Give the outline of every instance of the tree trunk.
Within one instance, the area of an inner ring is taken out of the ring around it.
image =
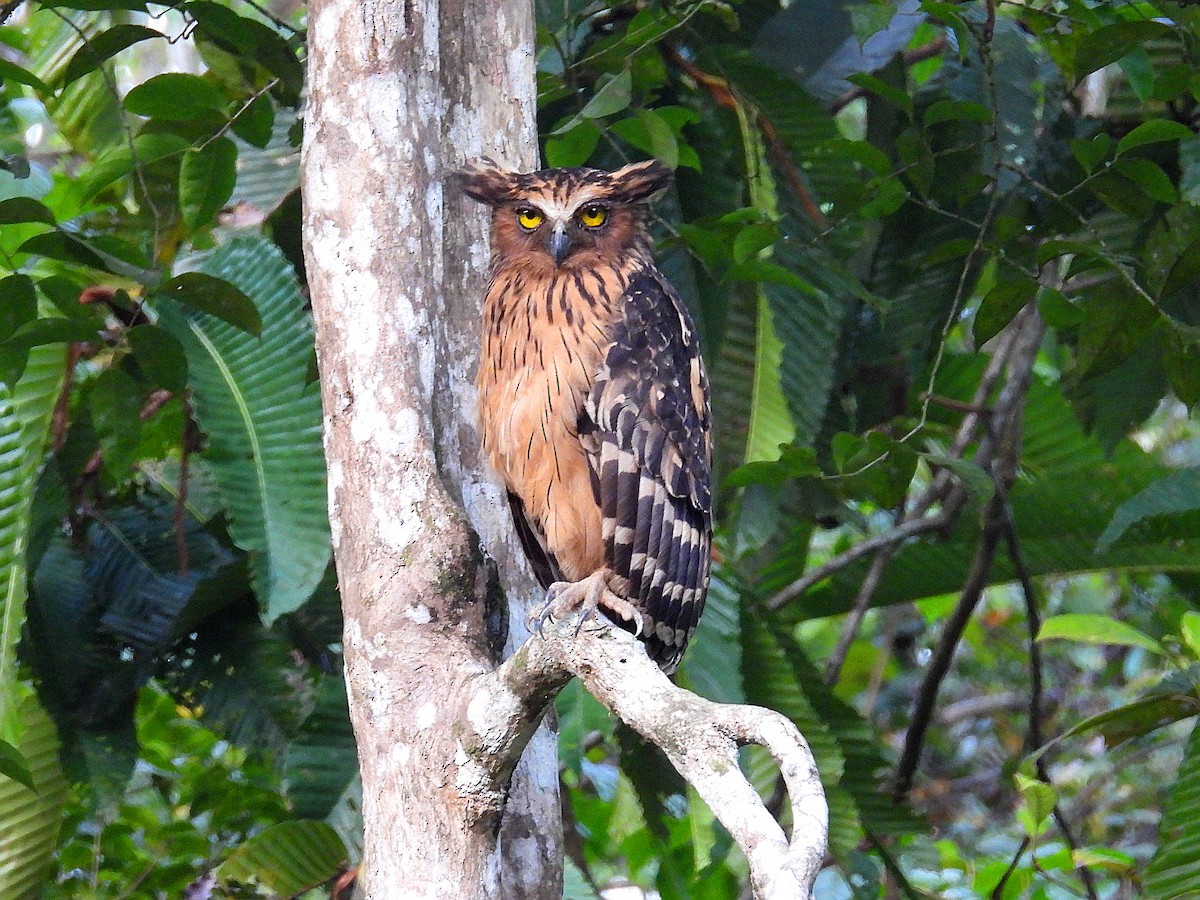
[[[524,571],[502,495],[483,472],[475,425],[473,375],[479,344],[479,306],[488,264],[484,213],[459,195],[447,178],[468,159],[489,155],[517,169],[536,168],[532,8],[526,0],[395,0],[315,0],[310,4],[309,85],[303,164],[306,254],[321,375],[335,555],[344,607],[346,672],[362,773],[366,832],[361,877],[370,898],[561,897],[561,846],[554,739],[542,728],[513,779],[512,801],[506,807],[504,779],[483,790],[459,740],[472,680],[496,667],[511,619],[516,641],[524,609],[507,610],[490,556],[505,573]],[[506,575],[508,596],[528,599],[534,586],[528,576]]]

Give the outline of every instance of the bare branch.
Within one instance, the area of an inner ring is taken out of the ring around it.
[[[828,831],[828,813],[815,762],[806,742],[790,720],[776,712],[759,707],[713,703],[672,683],[648,657],[640,640],[608,623],[588,624],[577,635],[578,620],[573,617],[546,626],[541,637],[529,640],[494,672],[478,678],[466,715],[473,739],[465,749],[470,762],[489,770],[494,778],[503,778],[521,752],[524,737],[531,732],[553,695],[575,674],[601,703],[660,749],[711,808],[745,854],[755,895],[760,900],[809,897],[824,857]],[[749,744],[764,746],[778,762],[789,795],[794,826],[790,842],[738,765],[737,748]]]
[[[1026,607],[1029,644],[1030,687],[1027,732],[1025,746],[1027,752],[1033,752],[1044,744],[1044,736],[1041,730],[1043,685],[1043,674],[1041,650],[1036,640],[1041,624],[1041,619],[1036,590],[1024,555],[1010,504],[1005,503],[1002,524],[1007,549],[1021,586]],[[1079,844],[1060,803],[1054,803],[1053,816],[1070,851],[1078,850]],[[1077,865],[1076,871],[1090,900],[1099,900],[1094,876],[1085,865]],[[1037,754],[1034,768],[1040,781],[1052,786],[1044,754]],[[996,889],[1001,889],[1011,872],[1011,867]]]
[[[983,514],[982,533],[959,601],[946,624],[914,703],[912,719],[892,782],[893,794],[899,798],[908,792],[918,765],[940,686],[948,671],[962,634],[982,595],[1002,536],[1008,491],[1015,478],[1020,449],[1023,401],[1029,386],[1034,363],[1045,327],[1034,306],[1027,306],[1007,326],[1012,334],[1007,369],[1007,381],[997,401],[990,425],[980,442],[977,458],[990,460],[990,471],[996,489]]]

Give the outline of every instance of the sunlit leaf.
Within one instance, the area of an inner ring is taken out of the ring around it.
[[[1063,639],[1081,642],[1139,647],[1158,654],[1165,652],[1160,644],[1152,638],[1130,625],[1106,615],[1077,613],[1068,613],[1049,617],[1044,621],[1037,637],[1038,642],[1056,639]]]
[[[347,861],[346,849],[336,831],[326,823],[310,820],[297,820],[277,824],[252,837],[236,849],[217,869],[219,882],[228,885],[235,883],[262,886],[278,897],[292,897],[328,881],[340,873]]]

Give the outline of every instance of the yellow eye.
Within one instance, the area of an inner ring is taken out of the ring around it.
[[[606,209],[600,206],[587,206],[582,209],[579,216],[579,220],[585,227],[594,228],[602,226],[605,222],[607,218],[607,213]]]
[[[534,230],[540,226],[544,218],[540,212],[532,208],[522,208],[517,211],[519,225],[524,229],[528,231]]]

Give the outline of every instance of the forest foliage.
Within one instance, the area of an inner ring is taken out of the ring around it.
[[[713,383],[719,477],[717,567],[707,610],[678,680],[707,697],[779,708],[795,721],[814,749],[831,806],[831,860],[818,885],[820,896],[1177,897],[1200,889],[1200,436],[1193,411],[1200,400],[1200,6],[1168,0],[739,0],[536,0],[539,130],[546,164],[611,167],[652,155],[677,170],[675,186],[654,214],[659,260],[696,314]],[[306,36],[303,6],[236,1],[52,0],[0,5],[0,726],[0,895],[7,897],[324,896],[361,850],[355,755],[340,668],[340,611],[331,561],[315,363],[301,252],[299,178]],[[671,898],[738,897],[746,867],[711,814],[660,758],[573,684],[558,700],[563,788],[568,795],[567,896],[586,898],[623,879]],[[770,760],[748,752],[744,765],[775,810],[784,808]]]

